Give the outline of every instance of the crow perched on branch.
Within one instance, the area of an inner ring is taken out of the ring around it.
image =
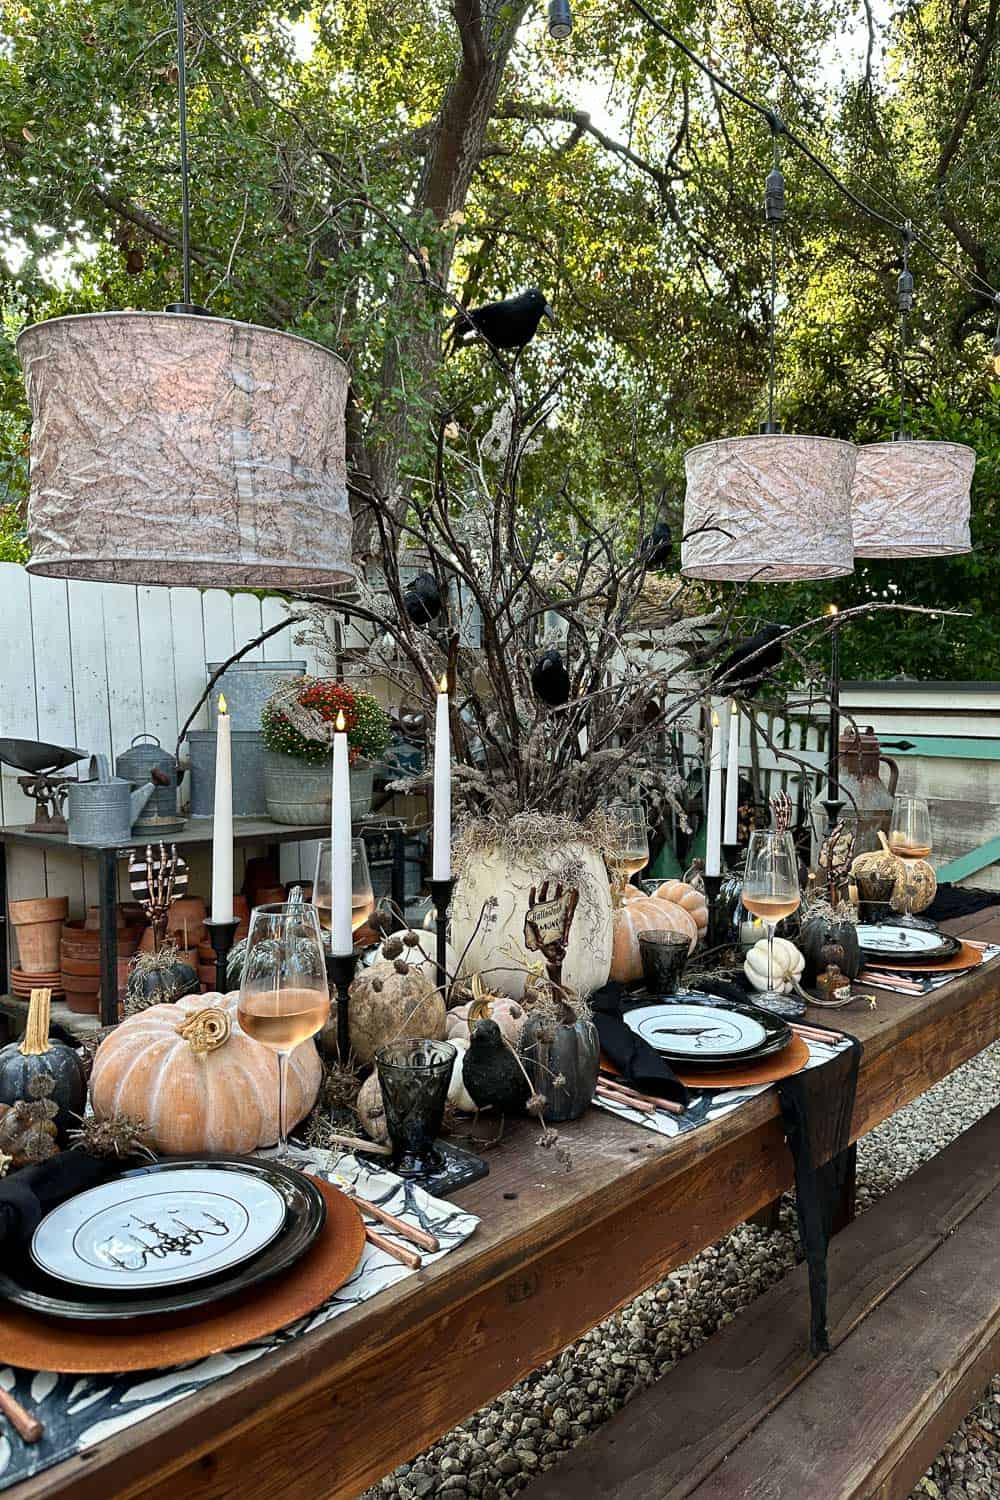
[[[458,313],[448,326],[452,333],[453,346],[463,346],[473,341],[481,333],[494,347],[505,350],[520,350],[534,337],[543,316],[555,324],[555,316],[543,293],[536,287],[515,296],[474,309]]]
[[[664,522],[658,521],[648,536],[641,540],[641,554],[648,570],[653,571],[669,567],[672,560],[672,529]]]
[[[561,706],[569,700],[571,685],[569,674],[559,651],[554,647],[545,650],[538,658],[532,670],[531,677],[532,688],[539,700],[547,706],[553,708]]]
[[[786,626],[768,623],[746,641],[737,645],[715,670],[712,680],[725,694],[739,693],[746,697],[754,697],[762,684],[780,668],[783,658],[783,647],[777,642],[786,632]]]
[[[442,610],[443,602],[438,585],[433,573],[425,571],[416,575],[404,592],[403,601],[406,612],[412,622],[418,626],[426,626],[439,616]]]

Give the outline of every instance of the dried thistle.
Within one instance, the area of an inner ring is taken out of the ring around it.
[[[93,1115],[85,1117],[78,1128],[69,1133],[72,1147],[84,1150],[96,1157],[120,1159],[140,1155],[156,1161],[155,1153],[148,1146],[149,1130],[147,1122],[140,1116],[131,1116],[127,1114],[117,1114],[106,1119],[99,1119]]]

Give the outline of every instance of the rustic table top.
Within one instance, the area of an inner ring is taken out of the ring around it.
[[[538,1129],[525,1120],[511,1123],[489,1156],[490,1176],[456,1194],[456,1201],[481,1217],[481,1227],[463,1247],[326,1326],[8,1492],[15,1500],[109,1500],[137,1496],[171,1500],[178,1494],[220,1500],[245,1488],[257,1499],[347,1500],[532,1370],[664,1274],[791,1187],[791,1162],[780,1123],[776,1093],[771,1089],[724,1117],[670,1140],[594,1109],[559,1133],[571,1154],[571,1166],[537,1144]],[[817,1024],[842,1026],[864,1042],[851,1139],[866,1132],[1000,1036],[1000,963],[995,961],[921,997],[879,992],[877,1011],[811,1012]],[[995,909],[946,924],[955,933],[1000,943],[1000,916]]]

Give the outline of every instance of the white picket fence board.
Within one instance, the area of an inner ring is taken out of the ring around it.
[[[224,660],[267,625],[279,623],[286,613],[282,600],[216,590],[145,588],[34,577],[13,563],[0,563],[3,629],[0,633],[0,735],[40,739],[107,755],[110,766],[138,733],[153,733],[172,753],[179,727],[206,686],[206,662]],[[74,916],[97,899],[95,862],[71,849],[46,852],[8,846],[9,896],[67,895]],[[0,776],[0,816],[7,825],[31,820],[35,804],[20,791],[13,768],[4,767]],[[252,653],[251,659],[304,659],[313,671],[318,665],[311,653],[293,645],[291,629],[285,628]],[[192,889],[207,892],[210,887],[210,850],[189,850]],[[300,856],[296,845],[285,846],[290,878],[313,878],[314,846]],[[242,880],[247,852],[238,849],[234,873],[237,887]],[[119,865],[120,898],[128,897],[127,866]],[[208,707],[203,705],[192,727],[209,728]]]

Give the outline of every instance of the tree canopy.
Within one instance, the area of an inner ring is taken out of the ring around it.
[[[539,335],[519,363],[526,387],[561,381],[558,405],[527,464],[528,491],[547,513],[568,493],[582,510],[619,518],[624,546],[633,541],[635,489],[658,494],[679,535],[685,447],[715,436],[754,430],[766,400],[768,248],[759,207],[773,147],[766,123],[713,85],[623,0],[579,0],[569,41],[551,41],[538,0],[361,0],[357,5],[190,0],[187,9],[195,299],[219,314],[288,328],[336,348],[351,364],[350,459],[352,485],[405,496],[430,473],[434,413],[451,413],[456,443],[474,448],[494,424],[504,394],[481,345],[443,359],[441,334],[456,309],[538,284],[557,310],[559,329]],[[838,585],[749,590],[748,613],[802,619],[829,597],[853,604],[892,597],[974,612],[971,621],[900,619],[845,638],[847,674],[1000,677],[995,597],[1000,570],[1000,385],[988,358],[997,318],[981,286],[1000,283],[995,172],[1000,0],[925,0],[888,11],[865,0],[855,16],[827,0],[666,0],[655,12],[725,76],[770,105],[867,201],[899,223],[910,217],[967,280],[963,286],[917,246],[910,257],[918,286],[905,388],[912,432],[969,442],[979,451],[971,557],[915,563],[867,563]],[[172,0],[3,0],[0,53],[0,282],[0,490],[24,501],[27,413],[12,338],[23,323],[67,311],[164,306],[180,293],[176,78]],[[865,217],[792,149],[783,154],[790,216],[779,241],[778,407],[786,428],[871,441],[899,426],[895,291],[902,241]],[[9,515],[0,551],[16,551]]]

